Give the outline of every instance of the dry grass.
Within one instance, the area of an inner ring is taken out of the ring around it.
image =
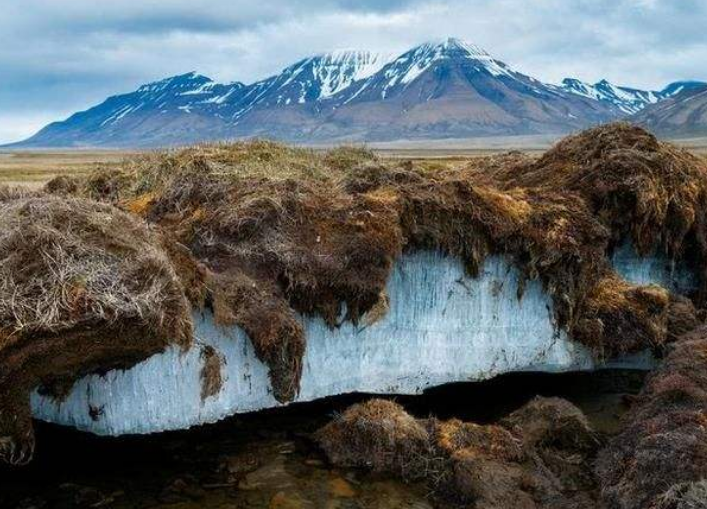
[[[316,433],[316,439],[332,463],[338,466],[365,468],[398,476],[406,481],[421,480],[426,482],[440,507],[474,507],[485,508],[510,507],[575,507],[579,509],[596,507],[596,487],[591,480],[590,462],[600,443],[581,412],[565,400],[537,398],[506,418],[504,426],[475,424],[457,420],[415,419],[398,404],[384,400],[374,400],[353,406]]]
[[[610,229],[614,244],[630,238],[639,254],[648,255],[659,249],[673,259],[686,258],[700,267],[707,266],[707,240],[704,235],[707,222],[707,165],[705,160],[673,145],[662,142],[646,131],[628,124],[619,123],[598,127],[564,139],[536,161],[519,161],[489,169],[483,167],[480,172],[487,180],[505,189],[515,188],[557,189],[578,194],[602,222]]]
[[[637,401],[626,417],[622,432],[612,440],[599,456],[597,471],[602,483],[604,495],[613,506],[628,509],[658,508],[663,509],[686,509],[694,507],[704,507],[707,502],[703,481],[707,476],[707,360],[707,329],[701,328],[686,335],[678,341],[661,366],[651,375]]]
[[[671,302],[666,291],[656,288],[637,288],[620,280],[609,266],[606,256],[612,237],[611,224],[604,224],[603,213],[577,191],[552,189],[531,183],[525,188],[495,185],[518,167],[528,173],[514,178],[536,178],[536,161],[518,152],[476,160],[467,169],[426,167],[409,162],[385,162],[363,148],[347,147],[321,152],[260,141],[227,144],[213,144],[131,158],[118,168],[100,168],[80,186],[80,193],[97,200],[108,201],[140,215],[167,232],[167,237],[188,249],[199,265],[186,285],[206,289],[197,299],[211,307],[219,324],[241,326],[250,337],[261,360],[269,364],[275,395],[281,401],[289,401],[297,394],[306,339],[296,313],[320,315],[333,327],[344,318],[355,322],[378,305],[394,262],[403,250],[439,250],[462,259],[471,275],[476,275],[489,254],[503,254],[529,279],[540,279],[553,300],[556,324],[606,357],[647,348],[659,348],[667,338]],[[601,154],[578,138],[568,139],[543,158],[554,161],[583,157],[601,160]],[[606,151],[629,144],[631,157],[643,161],[645,157],[622,126],[609,126]],[[655,166],[695,162],[675,149],[658,147]],[[652,231],[665,231],[667,218],[646,213],[637,220]],[[660,173],[653,179],[664,189],[678,186],[674,178]],[[662,195],[649,195],[642,204],[659,209],[666,200]],[[631,176],[621,164],[613,172],[617,187]],[[73,186],[72,182],[53,183],[60,194]],[[680,217],[694,207],[691,194]],[[556,179],[571,173],[557,170]],[[204,279],[195,285],[194,274]]]
[[[102,151],[93,152],[83,151],[52,152],[46,151],[35,152],[21,151],[13,151],[11,152],[0,152],[0,185],[29,187],[35,189],[40,187],[50,180],[58,176],[84,176],[93,171],[97,165],[115,166],[131,153],[124,152]]]
[[[164,349],[169,344],[189,345],[192,332],[190,308],[183,288],[161,246],[159,237],[140,220],[109,205],[76,198],[61,198],[0,189],[0,458],[19,464],[31,458],[34,444],[30,416],[29,393],[39,385],[64,385],[88,373],[115,368],[125,368]]]
[[[704,509],[707,505],[707,480],[701,480],[696,482],[688,482],[674,485],[664,494],[659,499],[656,509]]]

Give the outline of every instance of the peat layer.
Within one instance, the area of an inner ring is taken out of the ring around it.
[[[477,160],[472,168],[437,170],[407,164],[385,164],[363,149],[340,148],[323,154],[261,142],[206,146],[131,160],[119,171],[98,171],[82,184],[81,193],[98,200],[108,200],[160,226],[173,241],[187,248],[196,268],[177,272],[189,275],[189,288],[202,288],[191,297],[195,304],[211,306],[219,323],[240,326],[248,333],[260,358],[269,365],[276,398],[286,402],[296,396],[306,338],[295,314],[318,314],[333,327],[343,319],[356,320],[381,302],[393,263],[403,250],[434,249],[462,259],[473,276],[489,254],[503,254],[529,278],[540,278],[553,299],[556,322],[575,339],[593,347],[599,355],[609,356],[661,345],[665,340],[671,297],[658,287],[635,287],[621,280],[609,266],[606,255],[614,240],[632,233],[642,253],[664,246],[673,259],[693,253],[701,268],[703,256],[685,245],[702,241],[707,168],[702,160],[660,142],[644,131],[617,123],[563,141],[538,162],[516,155]],[[501,177],[504,173],[535,175],[545,164],[567,179],[590,173],[597,183],[572,187],[556,180],[541,185],[537,177],[522,186],[506,184]],[[600,198],[580,194],[584,186],[603,190]]]
[[[269,366],[273,389],[279,401],[290,401],[297,395],[306,341],[297,313],[320,315],[331,325],[385,312],[385,285],[396,258],[405,250],[431,249],[461,258],[473,276],[489,254],[503,255],[529,279],[539,278],[553,301],[556,325],[603,357],[650,348],[657,349],[694,321],[693,304],[656,286],[638,287],[623,281],[611,268],[606,255],[620,238],[629,236],[642,254],[661,248],[671,259],[685,259],[701,276],[704,272],[706,163],[633,127],[616,123],[568,138],[537,161],[518,154],[478,159],[467,168],[436,168],[408,163],[385,163],[363,149],[341,148],[322,153],[260,141],[198,147],[129,159],[118,169],[98,169],[85,180],[57,179],[34,197],[3,191],[0,209],[0,431],[6,459],[27,460],[31,435],[27,399],[30,390],[40,384],[58,391],[82,374],[129,365],[162,349],[171,342],[187,345],[190,337],[189,305],[211,308],[218,324],[239,326],[248,334],[260,359]],[[218,379],[218,358],[214,358],[203,388],[207,396]]]

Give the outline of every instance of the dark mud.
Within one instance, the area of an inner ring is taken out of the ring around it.
[[[431,508],[434,504],[422,484],[404,484],[389,477],[330,466],[312,439],[313,432],[329,421],[333,415],[369,397],[356,395],[236,417],[218,424],[187,431],[140,437],[102,438],[47,424],[37,424],[37,432],[47,445],[38,452],[33,463],[23,468],[0,467],[0,507],[4,509],[105,507],[118,509],[169,508],[342,508]],[[512,374],[487,382],[472,384],[457,384],[435,389],[420,397],[398,397],[394,399],[419,418],[434,415],[442,419],[454,418],[486,424],[496,422],[537,395],[564,397],[581,407],[597,431],[609,434],[617,432],[619,418],[627,409],[627,402],[640,388],[645,374],[631,371],[609,371],[592,374]]]

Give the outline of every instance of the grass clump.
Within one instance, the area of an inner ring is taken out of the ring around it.
[[[543,507],[597,507],[597,489],[591,479],[589,464],[600,443],[581,412],[567,401],[551,398],[537,398],[503,420],[503,425],[481,425],[457,420],[417,419],[410,415],[398,404],[384,400],[373,400],[353,406],[317,432],[315,438],[331,462],[337,466],[364,468],[397,476],[408,482],[419,481],[426,483],[440,507]]]
[[[158,235],[137,218],[108,205],[77,198],[62,198],[10,192],[0,190],[0,456],[11,463],[24,463],[31,458],[34,446],[29,401],[31,391],[42,385],[62,384],[94,371],[128,367],[174,343],[185,347],[190,344],[192,331],[190,309],[184,290],[160,244]]]
[[[707,330],[703,327],[681,337],[674,345],[664,362],[649,378],[625,420],[623,429],[600,454],[597,464],[597,473],[601,481],[605,498],[613,505],[626,509],[636,509],[648,507],[675,508],[705,507],[696,504],[700,497],[706,502],[704,486],[699,484],[707,477],[707,381]]]
[[[537,160],[503,165],[480,171],[486,179],[505,189],[515,188],[556,189],[580,195],[591,211],[611,232],[613,246],[629,238],[640,255],[650,255],[660,250],[674,260],[685,259],[701,271],[703,291],[699,301],[704,301],[707,263],[707,239],[705,235],[707,220],[707,164],[704,159],[668,143],[659,141],[653,134],[624,122],[602,126],[567,137]]]

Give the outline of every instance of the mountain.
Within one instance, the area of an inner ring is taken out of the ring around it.
[[[646,127],[663,136],[707,136],[707,84],[694,82],[686,85],[675,87],[675,96],[646,108],[637,115],[630,117],[632,121]]]
[[[562,81],[562,88],[570,93],[589,98],[612,105],[624,114],[633,114],[638,112],[649,104],[653,104],[661,100],[662,96],[658,93],[651,91],[646,91],[614,85],[606,80],[603,80],[594,84],[589,84],[576,79],[568,78]]]
[[[660,91],[648,91],[615,85],[605,80],[600,81],[592,85],[573,78],[568,78],[562,81],[562,88],[570,93],[593,99],[616,107],[621,113],[629,115],[635,114],[647,107],[672,97],[684,90],[691,90],[697,87],[701,87],[705,83],[699,82],[676,82],[670,84]]]
[[[659,94],[615,86],[603,81],[591,86],[576,80],[565,80],[561,86],[547,84],[516,71],[480,48],[458,39],[451,38],[440,42],[423,44],[394,58],[363,51],[339,51],[303,59],[271,77],[248,85],[241,83],[219,84],[197,73],[185,74],[145,85],[130,93],[111,97],[99,105],[47,126],[30,139],[15,145],[25,147],[148,147],[185,144],[198,141],[259,136],[302,142],[365,141],[533,134],[559,134],[628,115],[664,98]],[[690,84],[676,85],[670,91],[676,93]]]
[[[411,138],[435,138],[564,132],[610,118],[612,112],[595,101],[575,96],[515,71],[480,48],[456,39],[449,39],[440,43],[424,44],[403,54],[366,79],[356,82],[323,104],[327,117],[326,125],[318,129],[331,134],[334,129],[347,130],[359,139],[376,140]]]
[[[75,114],[64,121],[49,124],[26,142],[26,146],[60,146],[64,147],[81,146],[144,146],[136,136],[162,140],[160,144],[188,143],[203,139],[226,123],[212,112],[223,102],[241,94],[246,87],[243,83],[218,84],[206,77],[193,72],[141,86],[135,92],[111,97],[97,106]]]

